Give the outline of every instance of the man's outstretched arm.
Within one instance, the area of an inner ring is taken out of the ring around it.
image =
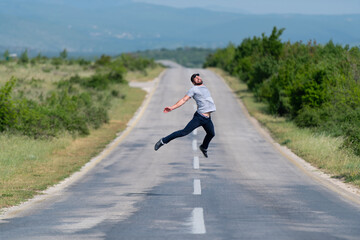
[[[181,106],[191,98],[187,95],[186,95],[181,99],[177,102],[177,103],[170,107],[165,107],[163,111],[165,113],[167,113],[175,109],[180,107]]]

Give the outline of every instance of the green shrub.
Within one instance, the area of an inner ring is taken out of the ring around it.
[[[12,91],[15,84],[16,84],[16,80],[13,76],[10,81],[6,82],[4,86],[0,88],[0,131],[3,131],[8,128],[12,126],[10,125],[13,124],[16,117],[16,112],[15,112],[13,100],[11,98]]]
[[[58,126],[60,124],[54,120],[57,120],[49,117],[49,113],[48,109],[44,108],[34,101],[23,98],[17,104],[17,124],[10,129],[11,131],[15,131],[20,133],[24,135],[36,138],[47,137],[55,137],[60,130]]]
[[[343,143],[343,147],[349,148],[353,150],[356,155],[360,156],[360,109],[358,109],[354,117],[356,117],[355,122],[355,124],[349,124],[345,129],[345,138]]]
[[[296,118],[295,117],[295,122],[298,126],[303,127],[319,127],[322,123],[322,122],[327,120],[327,118],[320,109],[317,109],[306,106],[300,110]]]
[[[115,97],[119,97],[119,95],[120,95],[118,90],[112,90],[111,93],[112,96]]]
[[[74,135],[85,135],[89,134],[91,128],[98,128],[103,124],[109,121],[108,110],[111,105],[111,100],[116,97],[121,98],[127,97],[119,90],[119,84],[127,84],[124,76],[126,69],[123,64],[139,69],[143,69],[153,61],[138,59],[124,55],[122,58],[109,62],[107,57],[103,56],[101,61],[96,64],[103,65],[97,69],[97,73],[89,77],[82,77],[76,75],[64,80],[57,82],[57,90],[44,94],[40,94],[37,100],[32,94],[33,88],[39,88],[45,80],[33,79],[27,82],[20,79],[21,85],[28,84],[32,88],[22,89],[14,93],[13,90],[17,81],[13,78],[0,88],[0,131],[7,131],[36,138],[44,138],[55,137],[64,132],[68,132]],[[64,63],[63,58],[53,58],[51,63],[57,66]],[[31,94],[32,99],[25,98]],[[116,86],[116,90],[112,88]],[[14,94],[14,101],[12,98]]]
[[[247,82],[249,88],[256,91],[261,85],[264,81],[271,77],[277,70],[277,60],[276,60],[272,57],[263,57],[253,65],[253,70],[250,74],[250,78]]]
[[[95,61],[95,65],[104,66],[109,65],[111,62],[111,57],[106,55],[101,55],[101,57],[97,60]]]
[[[359,153],[358,149],[360,126],[359,114],[360,104],[360,49],[356,47],[342,46],[331,41],[324,45],[317,45],[315,41],[310,41],[306,44],[300,42],[294,43],[282,43],[280,39],[283,29],[278,30],[275,26],[270,36],[264,34],[260,37],[246,38],[235,50],[235,54],[225,54],[233,52],[234,46],[229,45],[227,48],[218,50],[207,58],[206,66],[220,67],[231,74],[242,79],[254,93],[258,100],[266,102],[271,113],[286,116],[294,120],[298,126],[311,128],[315,131],[325,132],[334,136],[342,136],[345,140],[344,146],[348,147]]]
[[[99,90],[103,90],[107,89],[110,83],[109,79],[106,76],[98,74],[96,74],[88,78],[84,78],[81,83],[84,86],[88,88],[91,88]]]
[[[101,126],[100,125],[109,121],[106,107],[96,106],[89,92],[71,96],[65,91],[61,91],[59,92],[53,92],[43,103],[38,103],[32,100],[23,99],[17,103],[17,123],[15,126],[15,130],[25,135],[37,138],[44,137],[55,137],[61,132],[66,131],[76,135],[88,135],[90,127],[97,128]]]
[[[110,104],[110,100],[107,96],[100,102],[98,102],[97,95],[90,92],[84,92],[80,93],[75,87],[70,84],[70,81],[62,81],[60,90],[56,92],[52,92],[49,96],[38,101],[27,99],[22,95],[18,95],[16,100],[11,100],[12,90],[17,80],[13,78],[0,89],[0,131],[7,130],[11,132],[15,132],[35,138],[42,138],[55,137],[60,133],[65,131],[77,135],[84,135],[89,134],[90,127],[97,128],[109,120],[107,109]],[[40,80],[34,80],[32,84],[37,84]]]
[[[25,64],[29,63],[28,50],[26,49],[20,56],[19,60],[17,61],[21,64]]]
[[[106,77],[110,82],[115,83],[125,83],[126,81],[124,77],[126,70],[124,66],[115,62],[111,67],[110,71],[106,76]]]

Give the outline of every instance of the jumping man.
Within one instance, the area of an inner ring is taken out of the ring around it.
[[[208,89],[204,84],[199,74],[193,74],[191,77],[191,81],[194,86],[188,91],[184,97],[171,107],[165,107],[163,111],[165,114],[181,106],[191,98],[193,97],[196,102],[197,106],[197,110],[194,115],[192,119],[186,126],[183,130],[176,131],[169,135],[161,139],[156,143],[154,147],[155,151],[165,144],[176,138],[185,136],[192,132],[195,129],[202,126],[206,132],[206,135],[202,143],[199,148],[207,159],[208,156],[207,151],[209,144],[211,140],[215,135],[214,126],[211,119],[211,113],[217,110],[216,109],[214,102]]]

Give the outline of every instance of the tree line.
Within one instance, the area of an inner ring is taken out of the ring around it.
[[[9,50],[5,50],[5,51],[2,55],[2,59],[0,59],[0,64],[13,63],[15,62],[19,65],[25,65],[30,64],[32,65],[48,63],[48,62],[57,67],[64,64],[70,65],[77,64],[86,66],[87,65],[91,64],[91,61],[85,59],[81,57],[75,58],[69,58],[67,49],[62,49],[64,50],[60,52],[58,57],[52,57],[50,58],[40,53],[35,57],[30,57],[27,49],[25,49],[19,56],[11,54],[10,54]]]
[[[267,37],[264,33],[259,37],[246,38],[237,46],[231,43],[226,47],[218,50],[207,57],[204,67],[218,67],[237,77],[246,83],[250,91],[254,93],[257,100],[267,103],[269,113],[287,117],[292,120],[300,127],[310,128],[317,132],[322,132],[337,137],[344,137],[343,146],[352,150],[360,156],[360,51],[359,47],[342,46],[331,41],[324,45],[318,44],[314,41],[293,43],[281,41],[281,36],[285,29],[278,29],[274,27],[271,34]]]

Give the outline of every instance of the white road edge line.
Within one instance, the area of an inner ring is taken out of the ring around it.
[[[199,157],[195,156],[193,162],[193,168],[195,169],[199,169],[200,165],[199,167]]]
[[[194,139],[192,142],[192,147],[195,152],[197,149],[197,140]]]
[[[195,135],[196,137],[197,133],[197,129],[194,129],[193,131],[193,135]]]
[[[194,179],[193,186],[194,186],[194,190],[193,195],[201,195],[201,184],[200,179]]]
[[[194,208],[192,212],[192,233],[195,234],[205,234],[206,232],[205,223],[204,221],[203,208]]]

